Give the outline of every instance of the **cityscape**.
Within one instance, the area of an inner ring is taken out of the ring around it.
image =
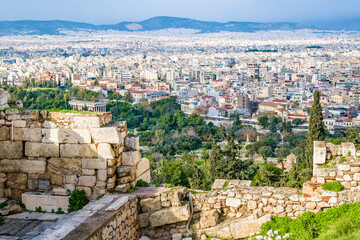
[[[151,6],[143,1],[141,9],[131,3],[122,3],[124,16],[112,15],[114,10],[108,9],[108,15],[98,11],[104,7],[92,3],[75,13],[74,9],[61,13],[66,8],[57,2],[52,5],[61,11],[36,16],[43,8],[39,0],[32,6],[28,6],[32,11],[19,13],[15,18],[6,13],[0,19],[0,240],[83,239],[99,240],[118,239],[144,240],[291,239],[360,239],[360,187],[360,22],[356,2],[340,4],[335,1],[320,0],[311,10],[304,4],[266,3],[259,9],[252,3],[226,1],[225,7],[210,1],[204,13],[194,2],[194,9],[185,11],[177,0],[172,7],[160,0],[154,1],[151,15],[144,8]],[[105,0],[114,7],[120,5],[112,0]],[[217,9],[218,16],[210,14]]]

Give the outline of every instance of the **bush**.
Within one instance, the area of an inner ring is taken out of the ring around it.
[[[0,216],[0,224],[5,222],[5,221],[4,217]]]
[[[70,198],[69,199],[69,205],[68,212],[70,212],[77,211],[81,209],[89,202],[87,198],[84,190],[74,190],[71,194]]]
[[[150,184],[145,181],[141,179],[136,182],[136,187],[148,187],[149,185]]]
[[[337,182],[328,182],[324,184],[322,188],[325,190],[333,191],[338,192],[342,190],[343,190],[343,185],[342,187],[341,183],[336,181]]]

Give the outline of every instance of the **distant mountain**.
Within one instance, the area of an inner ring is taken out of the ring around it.
[[[193,29],[198,30],[202,33],[211,33],[224,31],[235,32],[250,32],[276,30],[288,30],[311,29],[338,30],[360,30],[360,19],[344,22],[321,28],[309,25],[287,22],[272,22],[268,23],[248,22],[237,22],[233,21],[225,23],[214,22],[210,21],[201,21],[187,18],[165,17],[156,17],[138,22],[121,22],[117,24],[109,25],[96,25],[85,23],[65,21],[56,20],[52,21],[33,21],[29,20],[19,21],[0,21],[0,36],[9,35],[27,35],[60,34],[60,30],[107,30],[130,31],[149,31],[166,29],[171,28],[176,28]]]

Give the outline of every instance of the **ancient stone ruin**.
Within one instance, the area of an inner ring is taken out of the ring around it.
[[[71,191],[75,189],[83,189],[88,197],[93,199],[100,195],[117,190],[126,192],[130,185],[134,186],[139,179],[150,182],[149,160],[141,158],[139,150],[139,139],[135,137],[127,137],[126,122],[119,122],[111,123],[111,113],[90,114],[29,111],[22,111],[15,109],[8,109],[0,113],[0,197],[10,197],[20,200],[23,193],[28,192],[48,192],[57,188],[67,189]],[[24,201],[40,201],[40,194],[28,195]]]
[[[143,235],[142,239],[177,239],[194,234],[203,239],[207,237],[228,238],[244,238],[256,234],[262,225],[274,216],[294,218],[307,211],[318,212],[347,203],[358,201],[360,194],[360,163],[359,154],[352,143],[343,143],[339,145],[322,142],[314,142],[314,177],[303,185],[303,189],[288,188],[258,187],[251,186],[251,181],[218,179],[214,183],[211,191],[190,190],[183,187],[171,188],[144,187],[134,192],[126,191],[140,179],[150,183],[149,161],[141,157],[139,150],[139,139],[135,137],[128,137],[125,121],[112,123],[110,113],[88,114],[43,112],[8,109],[0,113],[0,197],[10,196],[16,199],[22,200],[28,210],[34,210],[39,206],[48,212],[59,207],[66,210],[70,190],[83,189],[92,201],[81,210],[64,216],[48,213],[38,213],[35,217],[28,212],[7,216],[6,222],[15,224],[20,228],[14,230],[6,225],[0,226],[0,236],[29,236],[33,239],[136,239]],[[338,181],[345,187],[343,191],[335,192],[322,189],[323,183]],[[50,220],[54,224],[46,230]],[[29,226],[29,217],[34,221]]]

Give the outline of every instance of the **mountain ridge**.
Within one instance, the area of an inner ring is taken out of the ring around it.
[[[349,21],[340,22],[331,26],[319,27],[312,25],[290,22],[245,22],[231,21],[223,23],[214,21],[203,21],[194,19],[163,16],[159,16],[136,22],[125,21],[115,24],[109,24],[97,25],[88,23],[59,20],[50,20],[46,21],[32,20],[4,21],[0,21],[0,36],[13,35],[42,35],[46,34],[53,35],[60,34],[60,30],[106,30],[129,31],[150,31],[167,29],[172,28],[182,28],[199,30],[200,33],[211,33],[224,31],[233,32],[251,32],[275,30],[299,30],[303,29],[326,30],[351,30],[360,31],[360,18]]]

